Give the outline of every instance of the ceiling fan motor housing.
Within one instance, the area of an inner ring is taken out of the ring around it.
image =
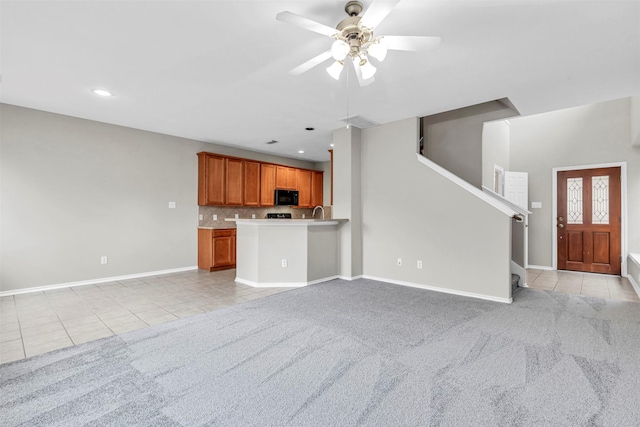
[[[372,39],[372,31],[369,29],[360,25],[361,17],[356,15],[362,10],[362,3],[355,1],[351,1],[344,7],[348,14],[350,10],[357,10],[357,13],[341,21],[336,27],[339,32],[337,38],[343,40],[350,46],[351,50],[350,55],[354,57],[359,55],[361,47]],[[351,5],[356,3],[360,6]],[[357,6],[354,8],[350,8],[350,6]]]

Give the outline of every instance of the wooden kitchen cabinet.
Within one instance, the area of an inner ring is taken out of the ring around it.
[[[236,262],[236,229],[198,229],[198,268],[210,271],[214,271],[235,268]]]
[[[299,169],[297,171],[297,179],[298,201],[298,207],[305,208],[311,207],[311,171],[307,170]]]
[[[260,206],[261,194],[261,164],[258,162],[244,161],[244,194],[243,196],[244,206]]]
[[[324,180],[322,171],[311,171],[311,207],[319,206],[323,206],[323,194]]]
[[[276,188],[276,166],[272,164],[261,164],[260,195],[260,202],[261,206],[274,206],[275,203],[274,198],[274,191]]]
[[[221,156],[212,155],[208,153],[199,153],[198,174],[198,205],[219,206],[227,205],[242,206],[244,202],[243,200],[244,182],[243,170],[244,162],[242,159],[229,158]]]
[[[274,206],[274,190],[278,189],[293,190],[299,190],[299,206],[307,208],[322,205],[323,184],[322,171],[295,168],[287,166],[234,157],[219,155],[214,153],[202,152],[198,154],[198,205],[205,206],[246,206],[250,207],[267,206]]]
[[[276,165],[276,188],[280,189],[297,190],[297,169],[295,168],[288,167]]]
[[[212,156],[205,153],[198,153],[198,205],[224,205],[225,201],[226,185],[226,160],[224,157]]]
[[[243,171],[244,161],[238,159],[226,158],[226,179],[227,183],[226,188],[226,192],[225,205],[242,206],[243,204]]]

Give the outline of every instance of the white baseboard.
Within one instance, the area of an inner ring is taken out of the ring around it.
[[[306,282],[274,282],[260,283],[251,281],[237,277],[235,279],[236,282],[257,288],[262,288],[285,287],[296,288],[303,287],[320,283],[333,280],[339,278],[338,276],[333,276]]]
[[[555,270],[553,267],[547,266],[531,265],[528,265],[527,268],[528,269],[548,270],[552,271]]]
[[[179,268],[126,275],[80,281],[57,284],[35,287],[20,289],[5,291],[0,291],[0,297],[16,295],[28,293],[39,292],[65,288],[103,283],[140,278],[145,277],[183,272],[187,271],[198,270],[197,266]]]
[[[462,296],[503,303],[513,303],[513,298],[504,298],[456,290],[434,286],[420,284],[395,280],[364,275],[363,278],[373,280],[394,284],[439,292],[444,293]]]
[[[336,278],[343,280],[351,281],[363,278],[365,277],[363,275],[353,276],[344,276],[340,275]]]

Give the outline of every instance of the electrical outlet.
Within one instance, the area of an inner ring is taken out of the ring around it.
[[[402,264],[402,260],[403,259],[399,258],[397,260],[397,266],[401,266]]]
[[[200,221],[201,220],[202,221],[203,220],[203,216],[201,213],[198,217]]]
[[[256,217],[256,215],[254,214],[252,214],[252,219],[255,219]]]
[[[237,213],[235,213],[235,219],[238,219],[239,218],[239,214]]]
[[[417,267],[418,269],[422,269],[423,267],[422,261],[421,260],[417,260]]]
[[[287,266],[287,259],[282,259],[281,262],[281,266],[284,268],[288,267]]]
[[[216,221],[217,221],[218,217],[217,214],[214,214],[213,216],[213,220]]]
[[[108,262],[108,257],[106,256],[102,256],[101,259],[101,264],[107,264]]]

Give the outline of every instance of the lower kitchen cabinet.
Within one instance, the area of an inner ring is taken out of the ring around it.
[[[235,268],[236,264],[236,229],[212,229],[198,228],[198,268],[210,271],[214,271]]]

